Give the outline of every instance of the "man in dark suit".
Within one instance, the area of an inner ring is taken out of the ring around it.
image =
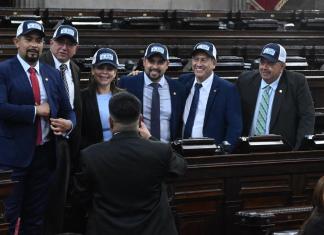
[[[297,150],[300,146],[302,140],[305,135],[313,134],[314,128],[314,105],[308,85],[304,75],[294,72],[285,70],[286,54],[286,50],[280,45],[275,43],[271,43],[264,46],[260,55],[259,71],[251,71],[243,73],[238,77],[237,85],[240,93],[243,113],[243,134],[247,136],[275,134],[281,135],[293,149]]]
[[[178,138],[181,137],[181,118],[183,110],[185,93],[183,86],[176,81],[164,75],[168,67],[169,61],[169,54],[166,46],[158,43],[152,43],[146,49],[143,62],[144,70],[145,71],[135,76],[122,77],[119,82],[118,86],[125,89],[136,96],[142,103],[142,109],[144,122],[154,137],[164,142],[169,142]]]
[[[192,69],[195,74],[184,74],[178,78],[186,86],[187,96],[183,117],[184,126],[183,133],[183,138],[196,138],[207,137],[215,139],[216,144],[229,143],[228,151],[232,150],[241,134],[242,128],[241,110],[240,103],[239,94],[235,85],[218,77],[213,71],[217,64],[216,55],[216,48],[211,42],[200,42],[194,46],[192,57]]]
[[[48,196],[48,189],[53,170],[55,166],[55,143],[59,135],[67,136],[76,124],[75,115],[69,102],[68,97],[64,90],[64,84],[58,71],[47,65],[39,62],[39,56],[43,50],[44,27],[32,19],[19,24],[14,42],[18,50],[18,55],[0,63],[0,169],[13,169],[12,180],[17,181],[11,194],[5,202],[5,211],[6,217],[10,224],[10,234],[17,233],[34,235],[41,234],[41,228],[43,221],[43,215]]]
[[[113,96],[109,103],[110,116],[109,120],[113,135],[110,141],[93,145],[81,151],[82,171],[76,179],[76,196],[87,206],[89,215],[86,232],[87,235],[98,234],[119,234],[128,235],[132,234],[151,235],[173,235],[177,232],[170,208],[164,182],[167,177],[181,175],[185,173],[186,163],[182,157],[173,152],[169,144],[148,140],[150,134],[146,128],[144,122],[140,122],[141,103],[135,96],[126,92],[120,92]]]
[[[67,191],[69,183],[70,170],[77,168],[81,138],[81,122],[82,114],[80,88],[79,84],[80,76],[80,68],[72,61],[72,57],[76,54],[79,41],[78,32],[75,27],[68,25],[60,25],[55,31],[51,40],[50,41],[50,49],[43,53],[39,60],[55,68],[61,72],[70,103],[76,115],[76,125],[73,130],[69,139],[61,138],[57,143],[57,167],[55,173],[54,185],[51,186],[51,190],[48,207],[46,212],[45,229],[44,233],[48,235],[62,232],[63,221],[64,217],[64,205],[66,201]]]

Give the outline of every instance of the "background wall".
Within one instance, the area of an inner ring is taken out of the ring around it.
[[[124,9],[173,9],[196,10],[230,10],[235,11],[247,9],[247,0],[176,0],[14,0],[16,7],[49,8],[72,8],[105,9],[117,8]],[[295,10],[303,9],[308,10],[313,9],[324,10],[324,0],[289,0],[282,9],[291,10],[297,9]]]

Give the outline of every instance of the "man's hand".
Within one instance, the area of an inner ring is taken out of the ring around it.
[[[61,118],[56,119],[52,118],[50,118],[51,129],[52,129],[55,135],[62,135],[71,130],[72,126],[72,122],[69,120]]]
[[[132,71],[128,74],[126,75],[129,76],[135,76],[142,72],[143,71],[138,70],[134,70]]]
[[[50,107],[48,103],[46,103],[48,102],[44,103],[40,105],[35,106],[36,108],[36,115],[42,117],[49,117],[50,113]]]
[[[151,135],[149,131],[143,121],[141,121],[141,124],[138,130],[141,137],[145,139],[149,139],[151,136]]]

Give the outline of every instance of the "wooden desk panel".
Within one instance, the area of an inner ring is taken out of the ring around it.
[[[312,190],[319,177],[324,174],[324,151],[301,151],[299,152],[267,153],[259,154],[242,154],[214,156],[205,156],[187,157],[189,166],[186,175],[175,183],[175,195],[172,203],[176,212],[176,220],[178,224],[180,235],[189,235],[211,234],[232,235],[240,234],[240,230],[235,224],[235,213],[241,210],[295,206],[310,205],[311,201]]]

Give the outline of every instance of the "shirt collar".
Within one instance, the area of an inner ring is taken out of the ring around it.
[[[31,67],[33,67],[27,63],[19,54],[17,54],[17,58],[21,64],[25,72],[28,72],[28,69]],[[38,74],[40,74],[39,63],[39,61],[37,61],[35,66],[33,66]]]
[[[67,65],[67,69],[70,70],[70,60],[66,61],[68,62],[62,63],[55,57],[53,53],[52,54],[55,65],[55,68],[59,70],[60,70],[60,65],[62,64],[66,64]]]
[[[193,86],[197,83],[202,83],[200,84],[202,84],[202,88],[210,87],[213,81],[214,73],[212,72],[210,76],[202,82],[203,83],[199,82],[197,78],[195,76],[195,81],[193,85]]]
[[[150,78],[149,78],[145,72],[144,73],[144,82],[145,86],[149,86],[152,82],[153,83]],[[165,78],[164,74],[159,81],[158,83],[160,84],[160,87],[163,87],[166,81]]]
[[[281,73],[275,81],[270,84],[267,84],[262,78],[261,83],[261,89],[263,89],[267,86],[269,85],[270,86],[272,90],[276,90],[277,87],[279,83],[282,73]]]

